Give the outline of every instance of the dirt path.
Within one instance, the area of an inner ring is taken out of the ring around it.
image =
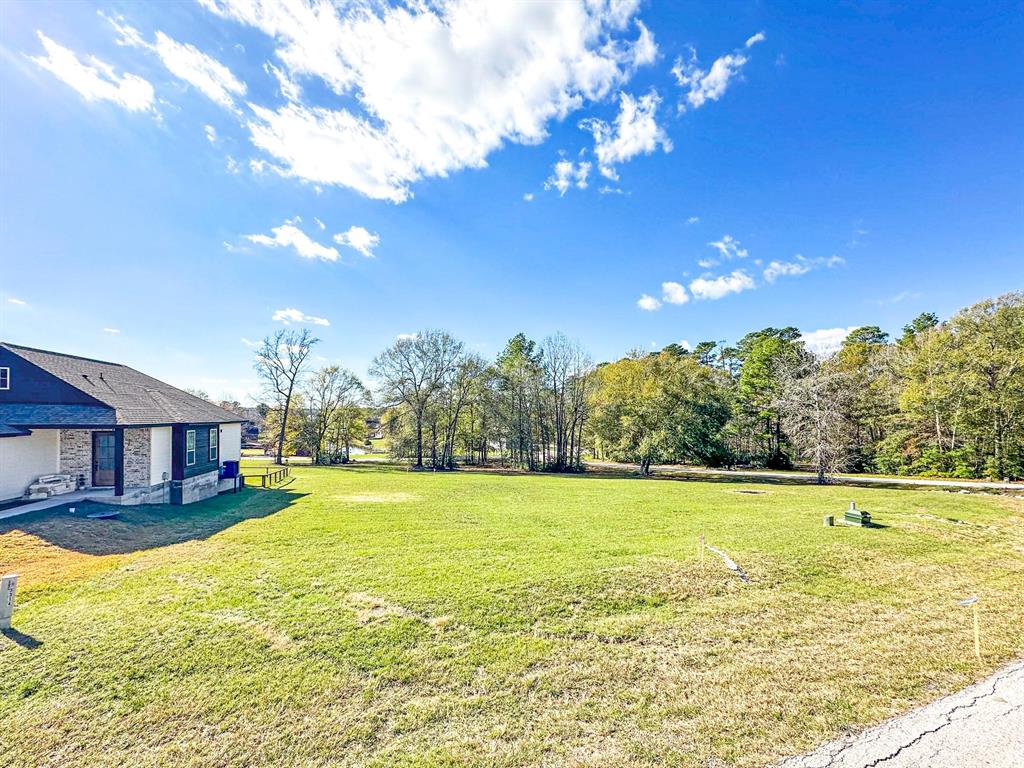
[[[777,768],[953,768],[1020,768],[1024,763],[1024,661],[1018,661],[1004,668],[992,676],[959,692],[854,736],[828,743],[808,754],[786,759]]]
[[[855,485],[882,485],[893,486],[934,487],[981,490],[1016,490],[1024,495],[1024,483],[1016,482],[1009,483],[986,481],[965,481],[903,477],[883,477],[863,475],[838,475],[831,478],[833,483]],[[813,473],[797,472],[779,472],[759,470],[730,470],[672,465],[654,465],[650,470],[656,475],[700,475],[727,478],[740,478],[816,482],[816,477]],[[587,461],[586,465],[614,469],[637,469],[636,465],[613,462],[597,461]]]

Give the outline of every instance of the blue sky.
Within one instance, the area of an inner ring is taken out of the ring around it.
[[[579,339],[598,360],[676,341],[730,340],[767,325],[795,325],[819,341],[841,338],[841,329],[872,323],[894,332],[922,310],[946,315],[981,298],[1024,287],[1023,12],[1015,3],[677,3],[443,4],[424,9],[309,6],[297,0],[254,7],[237,0],[170,3],[58,3],[7,1],[0,13],[0,338],[14,342],[125,362],[173,383],[237,397],[256,392],[249,345],[298,315],[315,319],[319,357],[364,372],[373,355],[400,334],[442,326],[490,358],[519,330],[538,339],[557,330]]]

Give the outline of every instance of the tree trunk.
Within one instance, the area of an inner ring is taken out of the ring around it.
[[[277,464],[282,464],[284,441],[285,443],[287,421],[290,408],[290,402],[292,395],[292,386],[290,386],[285,400],[283,413],[281,417],[281,423],[276,459]]]

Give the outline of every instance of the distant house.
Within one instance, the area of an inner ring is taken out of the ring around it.
[[[380,418],[376,417],[367,417],[365,421],[368,439],[383,439],[383,426]]]
[[[0,342],[0,500],[22,497],[29,485],[44,474],[68,474],[77,488],[111,488],[113,502],[125,504],[170,502],[181,505],[217,495],[223,462],[240,460],[241,417],[126,366]]]

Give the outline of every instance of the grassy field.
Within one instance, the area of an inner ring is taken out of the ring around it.
[[[254,489],[180,509],[135,508],[111,522],[44,512],[0,522],[0,569],[22,573],[14,632],[0,638],[0,765],[437,766],[758,766],[962,686],[1024,651],[1024,505],[1017,500],[929,491],[803,487],[794,485],[472,473],[413,473],[394,467],[360,464],[342,468],[294,467],[292,482],[280,491]],[[821,515],[842,512],[852,496],[885,528],[822,528]],[[981,596],[984,659],[973,659],[970,614],[955,601],[975,592]],[[701,530],[750,574],[746,584],[709,552],[702,565],[697,539]]]

